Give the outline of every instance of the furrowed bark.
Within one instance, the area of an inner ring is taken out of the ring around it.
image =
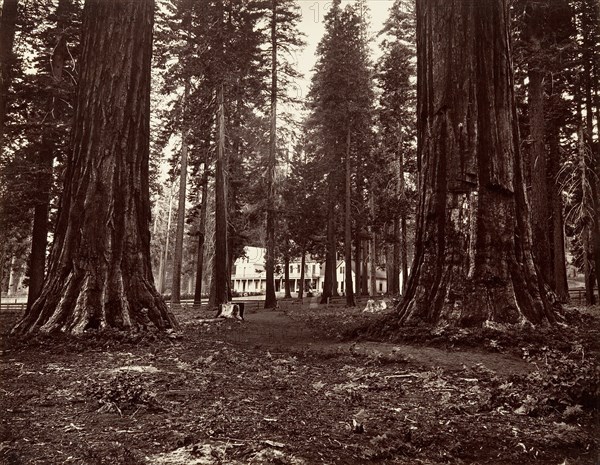
[[[418,160],[420,193],[414,263],[405,298],[398,308],[397,320],[403,324],[424,323],[463,326],[478,326],[490,321],[501,323],[550,323],[555,321],[555,313],[535,265],[531,247],[531,230],[523,176],[523,162],[520,151],[514,98],[507,0],[491,0],[482,4],[466,0],[422,0],[417,3]]]
[[[155,288],[151,270],[150,251],[150,208],[148,178],[150,87],[150,69],[152,45],[153,2],[149,0],[89,0],[85,3],[80,78],[73,132],[73,150],[68,159],[64,187],[48,272],[40,297],[13,329],[13,333],[48,332],[60,331],[77,335],[91,328],[114,328],[133,331],[143,329],[152,324],[161,330],[177,327],[177,321]]]

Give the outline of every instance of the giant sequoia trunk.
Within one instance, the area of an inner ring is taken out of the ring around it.
[[[177,322],[156,290],[151,270],[149,225],[150,211],[148,178],[150,87],[150,69],[152,46],[153,0],[87,0],[84,10],[82,57],[76,112],[73,129],[73,149],[67,161],[64,188],[48,273],[40,297],[12,331],[17,333],[61,331],[74,334],[81,333],[87,329],[111,327],[126,330],[139,330],[152,323],[159,329],[176,328]]]
[[[504,323],[519,323],[527,320],[533,323],[554,322],[555,314],[546,296],[542,280],[536,270],[531,249],[531,235],[514,106],[511,55],[509,40],[508,0],[473,1],[469,0],[421,0],[417,4],[418,104],[418,157],[420,194],[414,264],[405,299],[398,309],[400,323],[424,322],[465,326],[482,324],[487,320]]]
[[[539,270],[545,281],[555,289],[554,268],[552,261],[551,238],[552,229],[548,226],[551,219],[551,206],[549,194],[547,170],[547,156],[545,148],[544,82],[545,72],[540,54],[542,49],[541,44],[542,32],[541,27],[543,22],[540,18],[544,12],[537,2],[531,1],[527,5],[528,43],[531,50],[531,56],[528,65],[528,117],[530,128],[531,144],[529,152],[530,192],[530,201],[533,251]]]
[[[2,144],[7,107],[8,94],[12,79],[12,70],[14,63],[13,49],[18,7],[18,0],[4,0],[2,6],[2,13],[0,17],[0,148]]]

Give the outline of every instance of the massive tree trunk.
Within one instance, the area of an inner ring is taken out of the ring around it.
[[[202,292],[202,285],[204,261],[204,249],[206,230],[207,204],[208,188],[208,159],[209,157],[207,153],[205,160],[202,181],[202,193],[198,234],[197,266],[194,299],[194,306],[201,306]]]
[[[531,230],[525,191],[514,100],[509,28],[508,0],[492,0],[480,3],[467,0],[422,0],[417,3],[418,158],[420,194],[414,263],[405,299],[399,307],[397,317],[403,324],[422,322],[463,326],[480,325],[489,320],[502,323],[542,323],[555,321],[555,313],[548,300],[543,282],[536,269],[531,248]]]
[[[276,9],[277,7],[276,0],[272,0],[271,14],[272,12],[271,27],[271,102],[269,154],[267,169],[267,206],[266,231],[267,239],[266,262],[266,285],[265,308],[277,308],[277,301],[275,291],[274,275],[275,263],[275,194],[274,190],[277,140],[277,55],[277,41],[276,24],[277,18]]]
[[[74,334],[80,334],[87,329],[111,327],[126,330],[141,330],[151,323],[160,329],[177,327],[176,320],[155,288],[151,270],[149,225],[150,215],[148,176],[149,144],[150,78],[154,5],[152,0],[87,0],[84,10],[82,54],[77,106],[73,129],[73,150],[68,159],[63,193],[48,273],[40,297],[12,331],[16,333],[61,331]]]
[[[181,276],[183,256],[183,249],[185,222],[185,211],[187,184],[188,139],[188,128],[182,129],[182,138],[179,191],[178,199],[177,222],[173,263],[173,270],[171,294],[171,304],[180,304],[181,298]],[[185,82],[182,111],[183,112],[182,119],[186,126],[185,118],[185,114],[189,93],[189,82]]]
[[[225,131],[223,93],[223,84],[221,84],[218,90],[217,100],[218,102],[218,132],[215,189],[215,252],[214,263],[215,297],[214,306],[218,307],[221,303],[227,303],[228,299],[228,246],[227,209],[226,181],[224,169],[225,159],[224,149],[225,139]]]
[[[533,252],[540,272],[546,283],[555,288],[555,280],[553,274],[554,267],[552,261],[550,242],[551,230],[548,225],[551,220],[547,170],[547,156],[545,148],[544,82],[545,72],[543,65],[541,43],[542,33],[541,28],[543,21],[539,18],[543,14],[542,7],[538,7],[536,2],[530,1],[527,5],[528,40],[531,51],[530,60],[528,64],[528,118],[530,127],[531,145],[529,152],[530,190],[531,219]]]
[[[569,302],[569,297],[566,264],[564,237],[564,222],[562,196],[562,189],[558,177],[560,169],[559,128],[556,121],[552,121],[548,131],[549,156],[548,161],[548,180],[551,190],[550,194],[552,225],[551,248],[553,271],[552,275],[554,280],[553,285],[555,291],[560,302]]]
[[[12,80],[12,69],[14,65],[13,47],[14,41],[18,8],[18,0],[4,0],[2,6],[2,13],[0,19],[0,149],[3,145],[3,140],[9,90]]]
[[[347,132],[346,145],[345,168],[345,234],[344,238],[345,264],[345,283],[344,290],[346,297],[346,307],[352,307],[356,306],[354,295],[352,277],[352,235],[351,186],[351,174],[350,151],[351,135],[349,126]]]

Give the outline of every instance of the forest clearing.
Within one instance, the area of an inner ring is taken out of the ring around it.
[[[0,464],[158,465],[261,464],[482,464],[600,465],[600,2],[588,0],[1,0],[0,28]]]
[[[395,343],[342,339],[343,334],[379,316],[341,307],[323,308],[295,305],[286,310],[249,312],[244,322],[202,323],[209,313],[184,309],[177,312],[183,330],[174,338],[143,333],[118,340],[90,333],[78,338],[37,337],[25,344],[3,340],[0,410],[2,414],[0,461],[5,464],[240,464],[253,463],[298,464],[334,463],[455,464],[597,464],[599,459],[598,408],[599,394],[600,312],[597,306],[583,313],[569,309],[570,325],[557,331],[532,329],[530,335],[496,330],[449,331],[401,330]],[[3,335],[17,314],[2,314]],[[480,345],[477,336],[488,341]]]

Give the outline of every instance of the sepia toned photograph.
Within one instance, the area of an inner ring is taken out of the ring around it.
[[[0,0],[0,465],[311,465],[315,464],[420,465],[600,465],[600,3],[596,0]]]

